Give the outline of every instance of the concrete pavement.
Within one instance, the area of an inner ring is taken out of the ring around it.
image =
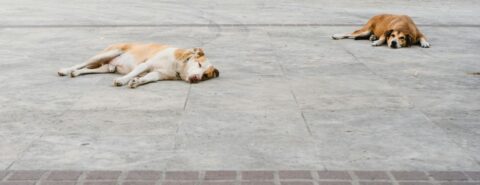
[[[474,1],[401,1],[395,2],[373,1],[241,1],[236,2],[190,1],[40,1],[0,1],[0,52],[2,59],[0,68],[0,169],[13,170],[41,169],[112,170],[152,169],[157,170],[248,170],[254,169],[373,170],[480,170],[480,77],[468,74],[479,71],[480,26],[478,22],[480,6]],[[211,60],[220,70],[220,78],[192,85],[179,81],[158,82],[134,89],[112,87],[114,75],[89,75],[71,79],[56,76],[56,69],[81,62],[109,44],[118,42],[159,42],[181,47],[203,47]],[[384,47],[372,48],[368,41],[330,40],[330,34],[351,31],[375,14],[381,12],[403,13],[411,15],[431,41],[432,49],[416,47],[395,50]]]

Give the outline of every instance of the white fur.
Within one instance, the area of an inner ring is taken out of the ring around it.
[[[114,86],[122,86],[128,84],[130,88],[135,88],[140,85],[154,81],[171,79],[172,80],[180,78],[181,79],[188,82],[194,82],[202,80],[202,78],[206,70],[213,66],[206,58],[201,64],[198,58],[198,51],[192,49],[188,51],[193,55],[183,61],[179,61],[175,54],[178,48],[167,48],[156,53],[145,61],[138,61],[133,54],[119,50],[108,50],[94,56],[84,63],[67,68],[63,68],[58,71],[59,76],[71,75],[69,76],[74,77],[84,74],[95,73],[112,73],[114,72],[125,75],[114,80]],[[92,69],[86,67],[88,66],[97,67]]]
[[[420,44],[422,48],[429,48],[430,46],[430,45],[426,40],[426,39],[422,37],[421,39],[420,37]]]
[[[384,44],[385,40],[384,39],[380,39],[372,42],[372,46],[380,46]]]
[[[331,38],[336,39],[343,39],[348,37],[348,34],[335,34],[331,36],[333,37]]]

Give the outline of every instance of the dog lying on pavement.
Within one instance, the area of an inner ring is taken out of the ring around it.
[[[415,44],[419,44],[421,47],[426,48],[430,47],[430,45],[427,41],[425,37],[419,30],[411,18],[407,15],[403,15],[381,14],[373,17],[360,29],[349,34],[335,34],[331,37],[334,39],[342,39],[349,38],[357,40],[362,39],[370,39],[372,42],[372,46],[378,46],[382,45],[386,42],[389,48],[395,48],[408,47]]]
[[[94,56],[84,63],[67,68],[63,68],[58,71],[58,76],[63,76],[68,75],[72,77],[76,77],[83,74],[104,73],[117,73],[125,75],[114,80],[114,86],[120,86],[127,85],[132,88],[151,82],[162,80],[183,80],[190,83],[194,83],[205,80],[218,77],[220,72],[208,61],[202,48],[184,49],[176,48],[165,45],[157,44],[145,44],[123,43],[113,45],[107,48],[100,53]]]

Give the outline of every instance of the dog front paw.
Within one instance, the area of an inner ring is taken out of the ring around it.
[[[115,79],[113,84],[115,85],[113,86],[122,86],[128,83],[128,79],[121,78],[117,78],[118,79]]]
[[[128,83],[129,88],[130,87],[131,88],[135,88],[139,86],[140,84],[140,78],[137,77],[133,79]]]
[[[378,40],[373,42],[372,43],[371,45],[375,47],[376,46],[380,46],[384,43],[383,42]]]
[[[376,36],[373,34],[371,36],[370,34],[369,40],[373,42],[374,41],[378,40]]]
[[[429,48],[430,46],[430,44],[428,42],[424,41],[425,42],[420,42],[421,47],[424,48]]]

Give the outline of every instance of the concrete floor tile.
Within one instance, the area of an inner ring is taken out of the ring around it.
[[[187,136],[210,136],[214,137],[221,136],[237,136],[262,134],[269,135],[284,135],[301,136],[308,135],[308,129],[305,124],[301,114],[299,111],[282,110],[263,110],[239,111],[227,110],[211,112],[212,111],[198,110],[193,110],[186,113],[179,128],[179,134],[183,134]]]
[[[218,136],[198,137],[189,135],[179,136],[175,156],[170,159],[167,168],[171,169],[182,170],[198,168],[205,169],[275,169],[287,165],[292,169],[314,169],[323,168],[322,164],[317,163],[317,157],[318,151],[314,140],[308,137],[304,137],[288,135],[269,135],[231,136]]]
[[[182,112],[166,110],[150,110],[146,111],[120,110],[99,110],[93,112],[89,110],[70,110],[55,119],[59,122],[52,128],[48,130],[52,133],[63,134],[89,134],[112,135],[174,135],[182,116]]]
[[[46,135],[35,141],[31,147],[23,153],[25,154],[13,164],[12,169],[20,169],[24,168],[37,169],[63,169],[67,168],[72,169],[109,169],[113,168],[118,169],[146,169],[153,168],[157,169],[165,166],[165,159],[170,157],[169,153],[173,148],[174,135],[136,136],[132,135],[126,136],[77,135],[76,135]]]
[[[385,164],[388,164],[388,168],[395,169],[406,169],[415,170],[428,169],[441,160],[443,164],[448,164],[444,169],[476,168],[475,160],[468,152],[451,140],[445,132],[421,113],[413,110],[383,111],[385,110],[357,110],[355,111],[335,111],[309,112],[305,113],[306,120],[311,126],[312,131],[318,142],[318,147],[321,152],[319,158],[325,159],[324,163],[328,169],[340,169],[345,166],[349,166],[360,169],[366,168],[375,169],[385,168]],[[382,165],[378,165],[378,161],[382,161]],[[443,165],[436,166],[436,167],[441,169]],[[449,149],[444,151],[444,147]]]

